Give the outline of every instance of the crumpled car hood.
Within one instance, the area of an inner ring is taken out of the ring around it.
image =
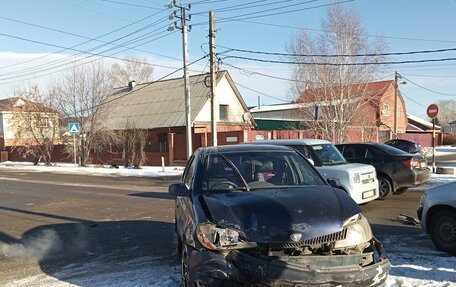
[[[260,243],[280,243],[291,242],[290,234],[298,233],[302,235],[301,240],[309,239],[334,233],[342,230],[344,222],[352,216],[361,212],[359,207],[345,192],[326,186],[308,187],[277,189],[268,189],[245,192],[237,192],[208,195],[202,195],[209,209],[211,221],[221,227],[230,227],[238,230],[245,235],[245,240]]]

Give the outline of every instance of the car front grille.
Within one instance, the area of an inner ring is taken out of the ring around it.
[[[343,230],[338,232],[306,240],[294,243],[295,242],[289,243],[279,243],[259,244],[262,246],[270,248],[268,249],[277,250],[286,249],[297,248],[305,246],[311,246],[320,245],[333,242],[340,240],[342,240],[346,238],[347,231],[348,230],[344,229]]]

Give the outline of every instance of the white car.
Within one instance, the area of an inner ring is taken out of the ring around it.
[[[453,255],[456,255],[456,181],[450,183],[438,186],[430,189],[423,194],[417,213],[422,229],[426,232],[430,234],[433,242],[439,250],[444,251]]]
[[[279,145],[292,147],[306,157],[311,162],[324,178],[329,179],[337,179],[341,183],[339,187],[347,192],[357,204],[363,204],[376,199],[379,197],[379,188],[375,168],[370,165],[355,163],[348,163],[336,147],[330,141],[315,139],[292,139],[288,140],[264,140],[250,143],[255,143]]]

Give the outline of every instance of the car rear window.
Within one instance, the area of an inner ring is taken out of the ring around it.
[[[393,155],[402,155],[407,154],[407,153],[401,150],[391,146],[384,144],[378,144],[374,145],[386,152]]]

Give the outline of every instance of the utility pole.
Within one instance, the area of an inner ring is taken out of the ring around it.
[[[191,26],[187,27],[186,21],[191,19],[190,14],[187,19],[186,12],[191,10],[191,5],[183,6],[177,4],[175,0],[174,0],[169,4],[165,7],[171,8],[175,7],[179,9],[180,13],[178,16],[175,10],[169,19],[173,19],[175,17],[181,20],[180,27],[175,21],[173,26],[168,27],[168,31],[174,30],[174,28],[178,29],[182,31],[182,36],[183,44],[182,42],[183,52],[183,63],[185,94],[184,98],[185,102],[185,112],[186,134],[186,140],[187,159],[189,159],[193,152],[192,145],[192,124],[191,120],[190,99],[189,74],[188,76],[188,54],[187,31],[191,30]]]
[[[210,75],[211,105],[211,126],[212,142],[212,146],[217,146],[217,116],[218,112],[217,107],[218,109],[215,87],[216,89],[216,66],[215,55],[216,51],[215,42],[214,14],[213,9],[209,13],[209,29],[210,63]]]
[[[397,71],[395,73],[395,89],[394,106],[394,135],[396,139],[398,138],[397,133],[397,123],[398,105],[398,81],[399,75]]]

